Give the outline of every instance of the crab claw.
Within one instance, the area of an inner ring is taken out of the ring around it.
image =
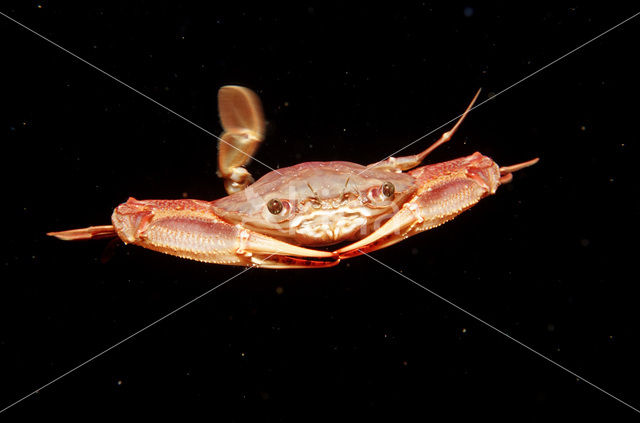
[[[53,236],[59,239],[67,241],[85,240],[94,239],[112,238],[116,236],[115,228],[111,225],[103,225],[101,226],[94,226],[80,229],[52,232],[47,233],[48,236]]]
[[[125,243],[129,243],[167,254],[199,261],[211,263],[278,268],[330,267],[338,264],[339,259],[334,253],[303,248],[275,239],[227,222],[217,216],[208,202],[193,200],[147,200],[141,201],[131,198],[127,202],[117,207],[113,213],[112,220],[116,233]]]
[[[417,181],[419,187],[414,197],[404,204],[400,210],[377,230],[360,240],[336,251],[341,259],[357,256],[389,246],[409,237],[440,225],[452,219],[475,204],[487,195],[494,194],[499,185],[509,181],[504,177],[517,170],[535,164],[536,159],[517,165],[501,168],[489,158],[477,152],[469,156],[446,162],[421,167],[409,172]]]

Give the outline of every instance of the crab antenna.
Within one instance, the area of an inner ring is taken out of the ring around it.
[[[342,193],[341,195],[344,196],[346,191],[348,187],[348,184],[350,180],[351,175],[350,174],[347,178],[347,179],[343,188]]]
[[[509,183],[513,179],[512,172],[514,172],[536,164],[539,160],[539,158],[534,158],[534,159],[524,162],[512,165],[498,168],[501,176],[499,180],[501,184]]]

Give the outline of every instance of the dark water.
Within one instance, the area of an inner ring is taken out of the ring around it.
[[[251,270],[10,409],[4,416],[153,416],[171,413],[230,421],[306,421],[326,415],[333,420],[388,416],[395,421],[475,418],[480,420],[547,421],[601,417],[622,421],[638,418],[637,413],[364,256],[325,270]],[[373,163],[459,115],[480,86],[483,101],[635,13],[630,6],[494,8],[464,2],[396,4],[374,9],[316,4],[283,8],[146,2],[113,2],[76,6],[35,2],[3,2],[2,11],[214,133],[220,132],[214,95],[222,84],[241,84],[255,89],[262,98],[269,125],[259,159],[276,168],[314,159]],[[373,255],[379,260],[636,407],[640,407],[637,284],[637,131],[640,18],[636,18],[473,111],[452,142],[432,155],[429,160],[442,161],[480,151],[504,166],[539,156],[541,163],[515,175],[514,182],[450,223]],[[0,293],[0,407],[5,407],[234,275],[242,268],[198,264],[132,247],[106,248],[106,242],[66,244],[43,235],[48,231],[108,223],[112,209],[128,197],[215,199],[225,194],[215,174],[215,139],[0,16],[2,47],[3,233]],[[440,130],[405,151],[415,154],[439,136]],[[258,177],[269,170],[255,162],[248,168]]]

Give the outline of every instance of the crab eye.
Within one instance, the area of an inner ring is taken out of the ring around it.
[[[267,203],[267,207],[270,213],[274,215],[277,215],[281,213],[283,209],[283,205],[282,202],[275,198],[270,200]]]
[[[385,182],[382,186],[382,192],[384,196],[388,198],[393,197],[394,193],[395,193],[395,189],[394,185],[390,182]]]

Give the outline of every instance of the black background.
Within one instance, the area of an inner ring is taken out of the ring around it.
[[[201,415],[222,421],[305,421],[325,416],[334,420],[388,416],[395,421],[474,418],[481,420],[546,421],[599,417],[622,421],[638,418],[635,412],[369,259],[361,256],[332,269],[275,271],[254,268],[7,411],[0,417]],[[313,160],[377,161],[459,115],[480,86],[484,100],[637,12],[630,6],[601,3],[597,9],[575,4],[518,8],[462,2],[339,6],[330,3],[250,6],[241,2],[180,4],[154,1],[81,3],[4,1],[0,10],[214,133],[219,133],[215,93],[222,84],[242,84],[259,92],[268,121],[268,136],[257,157],[275,168]],[[640,18],[636,18],[474,110],[451,142],[428,159],[442,161],[480,151],[504,166],[539,156],[541,163],[515,175],[514,182],[450,223],[376,253],[375,257],[636,407],[640,407],[636,230],[639,207],[636,169]],[[226,193],[215,173],[216,140],[1,16],[2,50],[2,252],[0,294],[0,407],[6,406],[241,271],[237,268],[190,262],[133,247],[106,248],[106,242],[64,243],[43,235],[48,231],[108,223],[112,209],[128,197],[217,199]],[[438,137],[444,128],[404,152],[417,153]],[[257,178],[269,171],[255,161],[248,167]]]

